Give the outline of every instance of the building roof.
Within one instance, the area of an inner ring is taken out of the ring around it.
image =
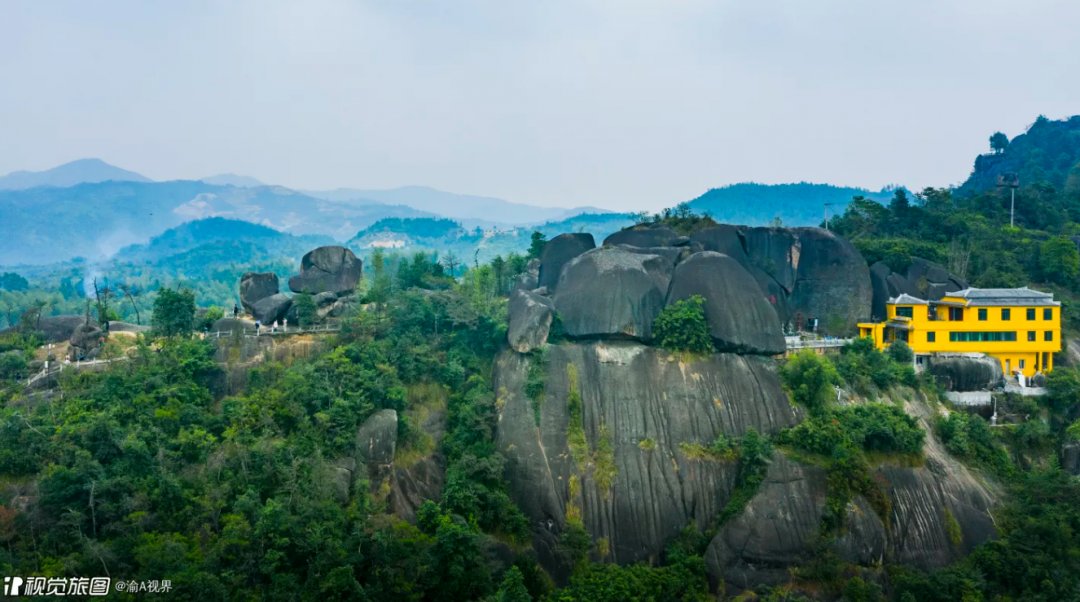
[[[896,305],[928,305],[928,301],[904,293],[894,298],[889,299],[888,303]]]
[[[996,306],[1005,305],[1028,306],[1057,306],[1061,303],[1053,301],[1053,294],[1034,290],[1027,287],[1019,288],[969,288],[959,291],[946,293],[944,297],[958,298],[965,299],[968,306]]]

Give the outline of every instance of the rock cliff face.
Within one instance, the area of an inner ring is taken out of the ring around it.
[[[656,560],[683,527],[712,528],[738,481],[738,463],[707,450],[719,435],[736,439],[752,429],[769,436],[803,419],[782,389],[773,355],[784,351],[780,322],[816,317],[823,332],[849,332],[855,321],[869,315],[872,288],[868,268],[851,244],[823,230],[714,226],[683,237],[665,228],[639,228],[612,235],[600,249],[580,237],[555,237],[540,262],[535,290],[516,290],[509,307],[511,345],[497,357],[493,378],[498,410],[497,446],[506,459],[511,495],[533,523],[534,547],[542,564],[559,580],[569,572],[558,546],[563,531],[579,524],[594,539],[593,559],[624,563]],[[932,437],[926,404],[908,404],[907,412],[918,416],[928,434],[922,466],[884,464],[871,467],[871,475],[889,501],[888,509],[857,496],[849,502],[841,528],[824,541],[820,535],[829,492],[826,470],[775,453],[764,482],[743,511],[715,530],[705,558],[711,578],[738,589],[788,580],[792,568],[806,562],[826,544],[844,561],[871,567],[890,561],[926,567],[947,564],[994,534],[988,511],[996,497]],[[649,347],[653,319],[664,307],[695,294],[705,298],[706,322],[720,352],[700,357]],[[545,343],[557,320],[568,339]],[[534,384],[538,373],[544,375],[542,394]]]
[[[718,225],[698,231],[691,235],[691,240],[706,250],[724,253],[741,263],[757,281],[762,293],[775,306],[780,322],[794,326],[806,325],[809,319],[817,318],[819,332],[836,335],[852,333],[858,321],[869,317],[872,292],[869,271],[859,252],[847,241],[819,228],[754,228]]]
[[[951,273],[943,266],[921,258],[915,257],[906,269],[896,272],[883,262],[877,262],[869,267],[873,289],[872,312],[874,319],[884,319],[886,315],[886,305],[889,298],[905,294],[928,300],[936,300],[942,298],[946,293],[959,291],[968,287],[967,281]]]
[[[771,361],[761,357],[718,354],[685,362],[663,351],[626,341],[550,345],[546,354],[546,384],[543,398],[537,402],[526,397],[523,388],[531,359],[509,350],[498,357],[495,374],[499,408],[498,446],[508,460],[508,473],[514,498],[535,524],[537,551],[548,567],[560,571],[556,545],[568,517],[579,516],[594,538],[608,540],[609,560],[625,563],[658,558],[666,543],[689,523],[703,529],[724,505],[736,475],[736,465],[703,458],[694,451],[710,444],[720,432],[736,437],[750,429],[769,434],[796,423],[799,416],[787,399]]]

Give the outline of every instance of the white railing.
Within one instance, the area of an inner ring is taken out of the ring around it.
[[[807,349],[841,348],[853,342],[853,338],[838,338],[804,339],[800,337],[786,337],[786,346],[788,350]]]
[[[125,356],[108,359],[80,360],[73,362],[68,360],[62,361],[50,360],[50,365],[31,377],[27,381],[28,388],[40,380],[61,372],[66,369],[85,369],[120,361],[127,361],[129,358]]]
[[[244,328],[239,331],[244,337],[292,335],[337,332],[341,330],[341,325],[334,325],[326,324],[303,328],[301,327],[277,328],[262,326],[257,330]],[[220,338],[233,336],[236,330],[208,332],[204,333],[204,338],[220,339]]]

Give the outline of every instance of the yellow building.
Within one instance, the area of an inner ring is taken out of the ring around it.
[[[886,321],[878,323],[869,322],[858,324],[860,336],[871,337],[880,350],[897,340],[905,341],[913,349],[918,364],[929,354],[975,352],[987,354],[999,360],[1005,375],[1014,376],[1019,372],[1028,378],[1039,372],[1050,372],[1053,367],[1053,353],[1061,350],[1061,304],[1053,300],[1052,294],[1036,291],[1026,287],[1015,289],[982,289],[970,288],[947,294],[938,301],[923,300],[905,294],[888,300]]]

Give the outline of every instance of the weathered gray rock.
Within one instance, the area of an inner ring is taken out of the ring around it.
[[[751,428],[768,435],[797,422],[797,415],[782,389],[772,359],[723,353],[686,361],[661,350],[626,341],[548,345],[545,393],[536,410],[524,391],[530,358],[508,350],[497,357],[494,384],[499,410],[497,445],[508,461],[507,472],[512,496],[534,525],[535,546],[543,565],[558,574],[565,574],[556,546],[568,513],[579,513],[593,538],[608,538],[611,561],[626,563],[658,558],[667,544],[687,523],[706,528],[726,502],[738,470],[734,463],[692,458],[686,446],[710,444],[719,433],[738,437]],[[587,442],[587,461],[578,465],[566,436],[571,426],[567,402],[573,389],[581,398],[581,429]],[[598,463],[614,467],[610,482],[596,472]],[[610,456],[600,451],[610,444]],[[577,481],[571,498],[571,479]]]
[[[861,496],[856,496],[849,504],[843,527],[833,546],[839,557],[844,561],[864,566],[880,566],[883,562],[887,547],[887,531],[883,522],[866,499]]]
[[[303,256],[301,263],[300,274],[289,279],[289,287],[293,292],[300,293],[316,294],[324,292],[344,293],[353,291],[362,276],[362,262],[351,250],[340,246],[325,246],[314,249]]]
[[[292,299],[285,294],[279,293],[260,300],[251,309],[254,318],[262,323],[263,325],[268,326],[275,321],[280,321],[284,319],[292,304]]]
[[[60,315],[58,316],[41,316],[30,326],[34,332],[40,333],[46,343],[57,343],[69,340],[77,327],[85,322],[85,315]],[[17,331],[19,327],[15,326],[0,330],[0,334],[5,334]]]
[[[997,359],[983,354],[971,353],[962,354],[933,354],[928,359],[928,371],[933,374],[941,386],[950,391],[973,391],[990,390],[1002,384],[1003,376],[1001,365]]]
[[[1080,441],[1068,441],[1063,445],[1062,452],[1062,469],[1067,473],[1076,476],[1080,476]]]
[[[390,474],[395,454],[398,428],[398,419],[397,412],[392,409],[383,409],[374,413],[359,427],[356,437],[356,448],[358,461],[367,467],[368,475],[374,484]]]
[[[521,353],[527,353],[544,345],[548,337],[554,314],[554,305],[550,299],[530,292],[518,290],[511,294],[508,310],[508,327],[507,336],[511,347]]]
[[[564,267],[553,297],[554,304],[566,333],[572,337],[619,337],[646,340],[651,337],[653,320],[663,308],[671,277],[671,263],[661,256],[631,252],[622,247],[601,247],[582,254],[571,261]]]
[[[801,262],[802,246],[798,230],[767,227],[749,228],[744,232],[746,253],[752,266],[761,270],[775,280],[783,290],[790,294],[794,291],[796,279]]]
[[[872,296],[872,289],[868,267],[862,257],[850,242],[820,228],[795,228],[795,232],[800,244],[794,289],[788,301],[789,318],[800,312],[805,318],[818,318],[820,332],[835,335],[851,334],[855,332],[857,322],[868,318]]]
[[[528,263],[524,272],[518,275],[514,280],[512,286],[512,291],[522,290],[531,291],[539,287],[539,273],[540,263],[539,259],[531,259]]]
[[[279,280],[277,274],[270,272],[260,273],[248,272],[242,275],[239,286],[241,304],[247,313],[252,313],[256,303],[266,298],[279,293]]]
[[[338,297],[337,293],[330,291],[324,291],[313,296],[313,303],[319,308],[331,305],[337,301]]]
[[[228,317],[216,320],[211,328],[212,332],[241,332],[246,329],[252,329],[254,325],[245,320]]]
[[[737,226],[726,224],[719,224],[714,226],[701,229],[691,234],[691,240],[700,244],[704,250],[718,252],[729,256],[748,266],[748,257],[746,253],[746,244],[743,229]]]
[[[95,323],[85,321],[75,328],[69,341],[70,345],[69,356],[72,361],[95,359],[100,351],[105,339],[105,332]]]
[[[928,300],[936,300],[948,293],[962,290],[968,287],[967,281],[949,272],[944,266],[918,257],[913,257],[911,263],[903,270],[895,272],[886,264],[880,261],[871,266],[871,273],[873,289],[872,313],[875,319],[883,319],[886,315],[886,305],[889,298],[905,294]]]
[[[776,311],[764,296],[753,277],[735,260],[720,253],[705,251],[691,256],[675,268],[667,301],[668,305],[695,295],[701,295],[705,300],[705,315],[711,335],[719,350],[735,352],[773,354],[784,353],[785,343]]]
[[[628,245],[638,247],[668,247],[687,243],[690,239],[680,235],[673,230],[665,226],[658,227],[633,227],[621,230],[610,235],[603,241],[603,246]]]
[[[824,471],[820,468],[800,465],[776,453],[762,484],[743,512],[725,524],[708,546],[705,558],[708,571],[716,581],[724,580],[739,589],[747,589],[763,584],[776,584],[789,579],[789,569],[807,560],[819,532],[827,491]]]
[[[995,527],[988,511],[994,504],[984,487],[968,473],[939,460],[940,456],[928,455],[925,467],[915,468],[883,466],[877,470],[878,479],[888,484],[888,490],[893,509],[887,559],[892,562],[915,566],[926,569],[941,567],[958,560],[995,535]]]
[[[583,253],[596,247],[593,236],[588,233],[565,233],[555,237],[546,243],[540,257],[540,264],[538,270],[538,286],[553,290],[559,281],[562,269],[570,261]]]

